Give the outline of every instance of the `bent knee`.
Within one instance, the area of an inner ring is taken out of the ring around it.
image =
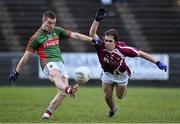
[[[68,94],[64,92],[63,92],[59,95],[61,96],[65,96],[64,97]]]
[[[57,93],[59,97],[65,97],[67,94],[63,91],[58,91],[58,93]]]
[[[124,97],[124,95],[117,95],[118,99],[123,99]]]

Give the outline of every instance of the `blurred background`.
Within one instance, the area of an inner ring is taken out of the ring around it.
[[[180,87],[180,10],[180,0],[105,0],[0,0],[0,81],[1,86],[13,85],[8,80],[8,76],[11,71],[13,71],[17,63],[25,51],[28,40],[41,25],[42,13],[47,10],[52,10],[56,12],[57,18],[57,25],[70,30],[88,35],[89,29],[94,18],[94,14],[99,7],[104,7],[108,9],[108,15],[102,22],[98,30],[98,34],[101,34],[110,28],[116,28],[119,33],[121,41],[125,41],[128,45],[136,47],[144,51],[155,54],[166,54],[168,57],[168,78],[164,80],[148,79],[150,80],[138,79],[133,79],[129,81],[129,85],[138,86],[150,86],[173,87]],[[47,86],[52,85],[45,79],[39,79],[38,75],[38,61],[37,56],[34,56],[25,67],[22,73],[17,81],[16,85],[31,86],[37,85],[42,86]],[[60,43],[61,50],[65,53],[95,53],[95,49],[88,43],[77,41],[69,42],[64,41]],[[87,85],[101,85],[100,81],[97,79],[91,79]]]

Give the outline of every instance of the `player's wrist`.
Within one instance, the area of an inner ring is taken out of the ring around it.
[[[15,68],[15,71],[14,71],[18,77],[19,73]]]
[[[95,22],[99,22],[103,19],[101,19],[97,17],[95,17]]]
[[[157,65],[161,64],[160,63],[159,59],[157,62],[154,63]]]
[[[99,23],[101,21],[97,21],[95,18],[94,21],[95,23]]]
[[[93,43],[95,43],[95,39],[93,37],[91,41]]]

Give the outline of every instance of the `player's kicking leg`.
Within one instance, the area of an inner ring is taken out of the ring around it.
[[[59,90],[58,88],[58,91],[55,97],[54,97],[46,111],[42,116],[42,120],[46,120],[49,119],[49,118],[58,107],[60,105],[67,94],[67,93],[64,92]],[[77,84],[72,88],[72,90],[71,94],[68,95],[75,97],[74,96],[77,91],[78,91],[79,87]]]
[[[61,73],[60,71],[56,69],[52,69],[49,73],[49,77],[48,75],[49,80],[53,82],[57,88],[61,90],[62,91],[63,91],[71,96],[74,96],[74,94],[79,88],[80,87],[76,84],[72,89],[69,85],[68,82],[68,78],[66,77],[69,77],[65,74],[61,74]]]
[[[66,95],[66,94],[70,94],[69,95],[74,97],[75,92],[77,92],[79,88],[78,84],[77,86],[76,84],[72,89],[68,84],[68,79],[61,74],[58,70],[54,69],[50,71],[49,79],[54,82],[58,90],[57,94],[56,95],[51,102],[45,113],[43,114],[42,119],[44,120],[49,118],[53,113],[57,107],[61,104],[63,100]]]

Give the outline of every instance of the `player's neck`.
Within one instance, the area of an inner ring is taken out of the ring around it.
[[[45,34],[49,34],[51,32],[46,31],[48,30],[43,29],[43,27],[41,27],[41,29]]]
[[[112,53],[114,49],[110,50],[107,51],[111,53]]]

